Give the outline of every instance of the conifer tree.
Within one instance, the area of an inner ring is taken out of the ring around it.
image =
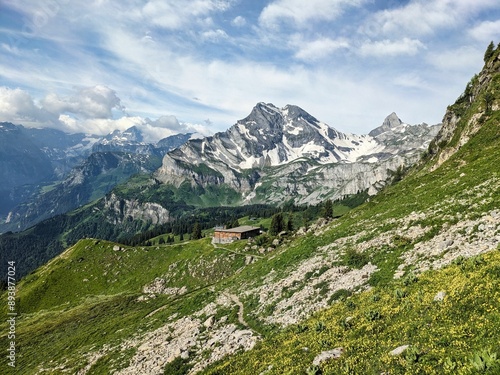
[[[238,219],[235,219],[231,224],[231,228],[234,228],[239,226],[239,222]]]
[[[286,230],[290,232],[293,231],[294,227],[293,218],[293,214],[290,212],[288,216],[288,219],[287,223]]]
[[[491,41],[486,50],[484,56],[484,62],[487,62],[493,55],[495,48],[493,41]]]
[[[194,240],[201,239],[202,237],[201,227],[198,221],[194,225],[192,234],[191,238]]]
[[[322,216],[327,219],[329,219],[333,217],[333,204],[331,199],[329,199],[324,202],[322,210]]]
[[[274,236],[280,233],[284,228],[284,221],[282,213],[278,213],[274,215],[273,214],[271,221],[269,232],[270,235]]]

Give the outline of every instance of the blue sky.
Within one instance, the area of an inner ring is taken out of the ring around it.
[[[440,123],[448,104],[456,99],[472,76],[482,68],[485,48],[490,41],[500,42],[500,6],[497,0],[385,0],[125,0],[119,1],[97,0],[0,0],[0,120],[34,126],[48,126],[70,131],[106,133],[116,128],[124,129],[135,124],[143,127],[153,138],[184,131],[213,132],[224,130],[248,114],[257,102],[269,102],[281,107],[290,104],[298,105],[322,121],[344,132],[366,133],[380,124],[387,115],[394,111],[407,123]]]

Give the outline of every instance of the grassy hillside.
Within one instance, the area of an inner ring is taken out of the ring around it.
[[[321,374],[371,374],[389,373],[394,374],[437,374],[482,373],[498,374],[500,370],[500,354],[498,349],[500,318],[500,250],[484,255],[457,261],[442,271],[429,271],[417,277],[405,279],[355,295],[341,294],[340,302],[297,325],[291,326],[282,332],[271,336],[255,349],[238,355],[214,366],[203,374]],[[340,358],[327,360],[316,368],[313,364],[314,359],[321,352],[342,348]],[[391,355],[391,351],[403,345],[409,345],[400,355]]]
[[[19,312],[16,329],[17,363],[16,373],[6,366],[6,357],[0,363],[1,373],[144,374],[151,373],[184,374],[189,371],[210,374],[413,374],[498,373],[500,330],[500,284],[500,168],[500,62],[498,49],[466,92],[476,100],[460,99],[448,109],[443,128],[425,160],[402,179],[363,205],[352,210],[340,219],[322,221],[284,237],[259,239],[215,247],[206,239],[173,245],[142,247],[126,247],[109,242],[90,239],[81,241],[20,282],[16,293]],[[320,353],[337,349],[338,358],[312,364]],[[5,333],[0,338],[0,347],[8,347]],[[400,354],[390,355],[390,351],[408,345]],[[6,333],[9,325],[3,320],[0,327]],[[0,309],[6,314],[6,303]]]

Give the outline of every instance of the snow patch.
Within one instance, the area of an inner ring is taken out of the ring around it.
[[[251,135],[245,125],[241,124],[239,124],[238,123],[237,128],[240,134],[244,135],[246,138],[257,142],[258,140],[255,136]]]

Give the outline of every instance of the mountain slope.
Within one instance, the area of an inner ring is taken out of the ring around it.
[[[448,141],[431,146],[427,158],[400,181],[337,220],[299,229],[294,236],[276,239],[275,250],[261,252],[245,241],[217,248],[211,246],[208,239],[189,242],[181,246],[129,247],[97,240],[83,240],[19,283],[17,305],[26,312],[19,317],[17,344],[24,349],[17,356],[17,370],[27,374],[44,372],[57,373],[174,374],[175,368],[186,366],[206,374],[346,374],[369,373],[414,374],[498,373],[500,318],[497,307],[500,302],[499,268],[500,218],[500,173],[497,166],[500,155],[500,49],[497,49],[479,76],[492,76],[490,81],[478,80],[472,85],[477,99],[467,105],[458,101],[448,109],[440,138],[452,126],[456,128]],[[320,354],[339,357],[314,364]],[[458,147],[456,142],[468,134],[470,138]],[[0,344],[7,347],[7,336],[2,334]],[[4,358],[0,364],[11,373]],[[494,99],[484,100],[487,93],[492,93]],[[2,322],[0,326],[5,333],[8,323]],[[455,125],[448,123],[447,118],[456,118]],[[439,155],[448,154],[444,162]]]
[[[264,202],[281,203],[291,200],[299,204],[319,202],[327,197],[335,199],[369,189],[370,194],[374,194],[385,184],[389,177],[388,170],[394,170],[402,165],[410,165],[415,162],[439,129],[439,125],[429,126],[425,124],[413,126],[405,124],[393,113],[384,122],[382,126],[372,131],[370,135],[359,135],[341,133],[321,122],[297,106],[288,105],[280,109],[271,104],[258,103],[247,118],[239,121],[227,131],[204,139],[192,140],[179,149],[165,155],[162,166],[154,176],[161,181],[178,187],[186,181],[194,186],[224,185],[242,194],[245,202]]]

